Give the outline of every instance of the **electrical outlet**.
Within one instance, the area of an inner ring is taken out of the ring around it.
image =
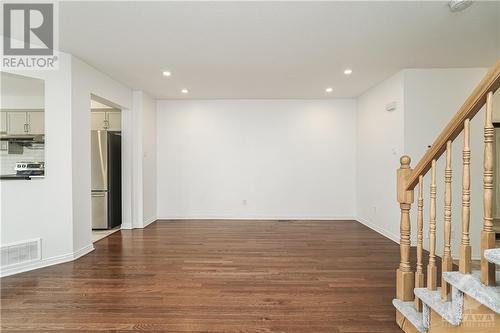
[[[245,199],[242,200],[242,205],[247,205],[247,200]]]

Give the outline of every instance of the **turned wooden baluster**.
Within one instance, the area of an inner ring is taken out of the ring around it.
[[[424,287],[424,281],[423,264],[422,260],[423,256],[423,201],[423,176],[419,176],[419,189],[418,196],[417,225],[417,261],[415,277],[415,288],[420,288]],[[415,297],[415,306],[418,312],[422,311],[422,302],[419,298]]]
[[[481,235],[481,282],[487,285],[491,286],[495,285],[495,265],[487,261],[484,257],[484,250],[491,248],[495,248],[495,234],[493,230],[493,166],[494,168],[493,155],[494,129],[492,122],[492,104],[493,92],[489,92],[487,96],[484,132],[484,177],[483,181],[484,189],[484,220],[483,229]]]
[[[400,167],[397,172],[397,198],[400,205],[401,212],[400,229],[400,263],[397,272],[396,295],[399,300],[405,301],[409,301],[413,300],[414,278],[414,274],[411,270],[410,261],[410,218],[409,214],[413,200],[413,191],[406,191],[407,180],[412,172],[410,165],[411,160],[409,156],[402,156],[400,160]]]
[[[451,141],[448,141],[446,148],[446,157],[445,180],[444,205],[444,249],[442,261],[442,273],[447,272],[452,271],[453,265],[451,254],[451,216],[452,192],[451,184],[452,180],[451,157]],[[447,299],[450,293],[451,287],[444,279],[442,274],[441,281],[441,295],[442,299]]]
[[[436,160],[432,160],[431,173],[430,195],[429,216],[429,260],[427,268],[427,288],[430,290],[437,290],[437,270],[435,248],[436,250],[436,188],[437,190],[436,181]]]
[[[470,120],[466,119],[464,123],[464,136],[463,159],[462,191],[462,234],[460,250],[459,269],[460,273],[471,274],[471,251],[469,231],[470,221],[470,155],[471,157],[470,148]]]

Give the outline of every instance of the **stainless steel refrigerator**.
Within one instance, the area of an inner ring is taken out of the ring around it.
[[[91,177],[92,229],[110,229],[121,224],[122,214],[121,201],[121,132],[101,130],[91,131]]]

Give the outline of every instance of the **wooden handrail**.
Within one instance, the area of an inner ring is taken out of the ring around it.
[[[462,132],[464,125],[465,119],[472,119],[485,104],[488,92],[495,92],[500,86],[500,60],[498,60],[492,68],[488,72],[459,110],[443,130],[426,153],[418,163],[409,176],[406,189],[413,190],[419,182],[419,176],[425,175],[430,168],[433,160],[437,160],[444,153],[448,141],[452,141]]]

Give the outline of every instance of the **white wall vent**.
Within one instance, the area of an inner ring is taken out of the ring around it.
[[[2,269],[13,266],[41,260],[41,239],[33,239],[2,245],[0,248],[0,265]]]

